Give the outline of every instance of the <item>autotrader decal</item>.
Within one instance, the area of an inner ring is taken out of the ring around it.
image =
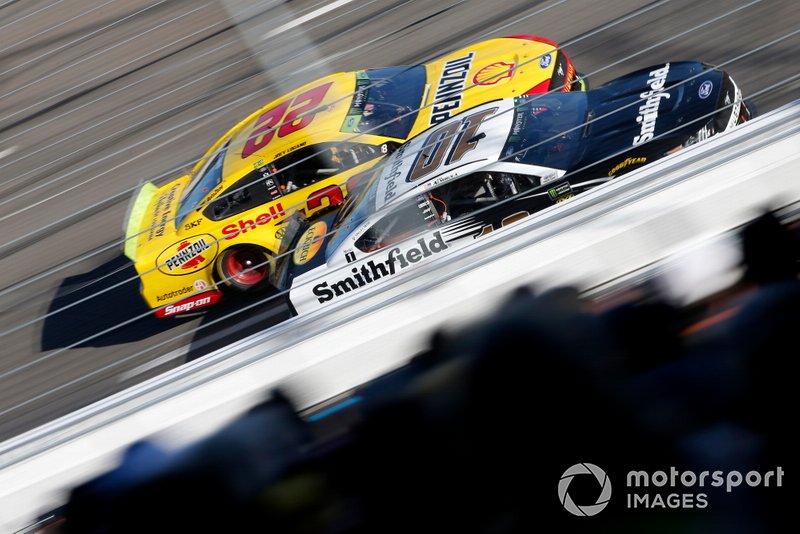
[[[404,250],[398,246],[389,250],[386,259],[382,261],[371,260],[351,267],[352,274],[335,281],[324,281],[314,286],[312,291],[320,304],[327,302],[372,283],[382,278],[393,276],[396,272],[433,255],[445,251],[448,247],[440,232],[436,230],[430,240],[426,240],[424,237],[417,240],[417,246],[408,248]]]
[[[161,295],[156,295],[157,302],[166,301],[173,299],[178,296],[193,292],[194,288],[190,286],[189,287],[185,287],[168,292]]]

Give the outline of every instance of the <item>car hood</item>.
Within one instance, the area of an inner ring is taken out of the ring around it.
[[[532,92],[545,92],[552,89],[558,91],[560,87],[550,87],[552,78],[571,81],[574,76],[574,70],[567,57],[552,44],[539,40],[519,38],[499,38],[479,43],[442,57],[426,65],[426,75],[429,86],[423,106],[409,138],[444,121],[458,113],[502,96],[517,96]]]
[[[723,84],[723,72],[698,62],[675,62],[653,67],[626,75],[589,92],[590,124],[587,135],[586,144],[588,148],[579,166],[600,160],[609,155],[652,142],[669,146],[678,146],[714,116]]]

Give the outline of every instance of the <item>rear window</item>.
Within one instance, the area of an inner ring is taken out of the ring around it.
[[[208,194],[212,190],[222,181],[222,169],[229,142],[226,142],[217,154],[211,157],[207,163],[202,167],[189,184],[183,197],[180,202],[177,215],[177,225],[181,224],[188,214],[189,215]]]
[[[426,78],[424,66],[413,67],[391,67],[357,72],[356,92],[341,131],[347,133],[358,132],[400,139],[407,139],[417,117],[424,91]]]

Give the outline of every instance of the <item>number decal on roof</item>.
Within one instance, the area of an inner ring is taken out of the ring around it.
[[[466,153],[475,149],[479,140],[486,135],[476,133],[484,120],[493,115],[499,109],[495,107],[465,116],[460,123],[453,122],[446,124],[429,135],[414,161],[410,172],[407,178],[407,182],[413,182],[421,179],[436,171],[444,165],[450,165],[461,160]]]
[[[321,109],[316,109],[325,97],[333,82],[315,87],[297,95],[292,99],[280,103],[264,113],[256,120],[254,130],[248,137],[242,150],[241,157],[245,159],[269,144],[276,133],[280,137],[284,137],[309,125]]]

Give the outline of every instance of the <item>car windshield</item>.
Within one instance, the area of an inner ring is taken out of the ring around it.
[[[582,155],[585,148],[584,138],[588,131],[588,109],[587,94],[583,92],[571,92],[531,96],[518,99],[515,103],[515,117],[510,133],[502,153],[505,161],[530,164],[566,170],[570,170]]]
[[[376,211],[377,178],[380,176],[382,167],[386,164],[382,163],[370,171],[371,175],[359,183],[346,199],[332,225],[333,234],[327,250],[327,255],[337,249],[353,228],[357,226]]]
[[[425,87],[425,70],[423,66],[413,67],[393,67],[361,71],[356,74],[356,91],[342,129],[343,132],[360,132],[406,140],[417,117]]]
[[[225,156],[227,152],[228,144],[226,143],[218,153],[210,159],[206,165],[199,171],[187,188],[187,190],[180,202],[176,219],[176,226],[181,224],[188,214],[192,212],[197,206],[207,195],[212,190],[222,181],[222,170]]]

